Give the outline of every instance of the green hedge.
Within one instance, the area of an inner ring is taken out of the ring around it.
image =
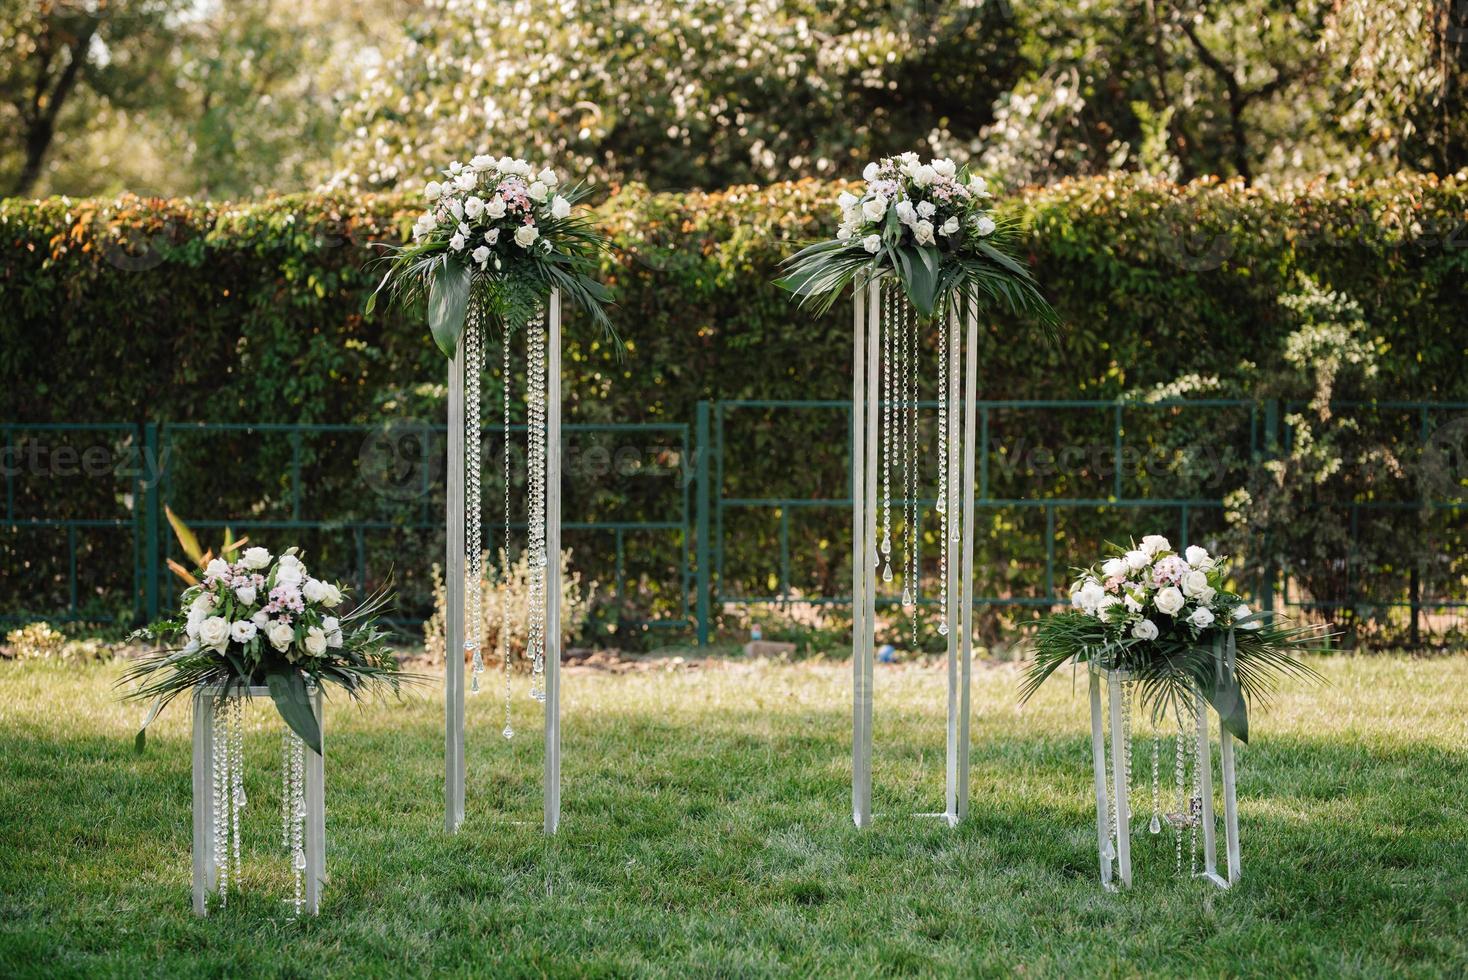
[[[441,419],[444,369],[420,318],[393,313],[362,318],[371,243],[405,235],[414,214],[405,198],[293,196],[239,205],[160,200],[1,202],[0,421],[368,423],[401,416]],[[1468,187],[1459,182],[1408,178],[1361,187],[1315,186],[1290,192],[1214,184],[1175,186],[1119,177],[1068,182],[1003,202],[1028,221],[1030,258],[1065,325],[1059,344],[1043,343],[1025,323],[991,316],[982,337],[982,396],[994,399],[1121,397],[1197,374],[1200,390],[1249,394],[1280,358],[1281,339],[1293,326],[1276,301],[1301,270],[1359,300],[1374,331],[1381,363],[1378,389],[1400,399],[1468,400],[1464,283],[1468,268]],[[629,344],[621,357],[573,314],[565,355],[571,421],[691,421],[699,399],[839,399],[849,396],[849,315],[840,309],[818,319],[798,312],[771,281],[795,242],[832,230],[837,184],[806,182],[677,195],[624,187],[600,207],[616,248],[605,271],[617,294],[616,326]],[[410,608],[426,606],[425,571],[442,538],[411,523],[433,519],[442,497],[406,503],[363,492],[353,473],[361,436],[326,433],[300,446],[305,518],[367,519],[401,527],[371,533],[373,579],[392,558]],[[726,431],[725,494],[732,496],[841,496],[846,422],[837,413],[739,412]],[[226,434],[182,442],[169,472],[168,497],[185,516],[291,518],[289,437]],[[31,472],[11,481],[16,515],[60,518],[127,515],[126,480],[37,479]],[[65,604],[70,578],[53,535],[11,528],[0,553],[0,575],[32,582],[0,612]],[[633,476],[610,480],[587,476],[571,489],[567,514],[621,520],[664,518],[680,499],[676,480]],[[841,592],[844,523],[828,513],[794,528],[802,586]],[[726,592],[767,591],[774,526],[727,526]],[[127,538],[101,531],[83,543],[78,575],[81,604],[116,604]],[[656,549],[629,548],[629,595],[640,608],[666,610],[677,547],[665,541]],[[1037,589],[1034,515],[996,516],[990,543],[1001,567],[1017,520],[1029,534],[993,587],[1030,595]],[[1008,423],[1011,437],[1110,440],[1104,422],[1027,412]],[[997,493],[1019,496],[1087,493],[1086,475],[1013,472]],[[1063,555],[1127,524],[1098,516],[1061,527]],[[345,569],[355,564],[352,542],[305,533],[318,556]],[[586,540],[582,567],[607,582],[607,540]],[[1204,515],[1196,533],[1217,534],[1222,520]],[[1236,415],[1221,423],[1237,445],[1243,423]],[[1140,478],[1128,496],[1158,491]],[[1147,439],[1169,439],[1164,419]],[[497,417],[495,381],[486,414]]]

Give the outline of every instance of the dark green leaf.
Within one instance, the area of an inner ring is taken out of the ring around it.
[[[317,754],[321,753],[321,734],[319,722],[315,714],[303,675],[298,670],[292,670],[287,673],[272,673],[267,676],[267,684],[272,698],[282,718],[299,737]]]
[[[451,259],[445,259],[433,280],[429,295],[428,312],[429,325],[435,341],[446,357],[453,357],[457,349],[459,338],[465,323],[473,273],[467,264]]]

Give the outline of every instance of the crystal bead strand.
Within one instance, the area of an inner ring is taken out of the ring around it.
[[[510,436],[511,414],[511,358],[510,325],[506,322],[502,346],[503,434],[504,527],[499,602],[499,638],[503,660],[505,725],[501,735],[510,740],[514,735],[511,717],[512,698],[511,675],[511,650],[508,626],[508,590],[510,574],[511,516],[510,496],[511,482]]]
[[[894,464],[898,471],[898,490],[899,512],[902,525],[900,537],[902,578],[901,607],[905,613],[911,604],[907,540],[908,501],[907,488],[911,461],[908,456],[908,369],[907,320],[908,306],[904,304],[898,308],[893,324],[894,332],[894,379],[895,399],[893,406],[895,453]]]
[[[897,305],[897,286],[894,282],[887,290],[887,300],[882,311],[882,565],[882,582],[893,581],[893,331]]]
[[[299,917],[304,904],[303,893],[303,883],[306,860],[304,850],[304,827],[306,812],[304,793],[305,744],[293,731],[291,737],[290,795],[291,799],[291,818],[290,838],[292,865],[294,880],[294,915]]]
[[[531,696],[538,701],[545,701],[544,677],[547,619],[546,482],[547,422],[546,415],[546,371],[548,335],[543,315],[538,311],[531,323],[527,338],[528,356],[527,381],[530,502],[529,507],[529,541],[530,615],[528,648],[532,658]]]
[[[465,340],[464,394],[465,498],[465,600],[463,649],[471,658],[471,693],[479,693],[479,679],[484,670],[483,646],[483,585],[482,488],[482,443],[481,426],[482,376],[484,368],[484,332],[479,305],[471,304]]]
[[[907,418],[907,453],[903,468],[907,476],[906,484],[903,488],[903,496],[907,501],[907,511],[903,519],[903,526],[906,530],[907,555],[903,567],[903,590],[907,597],[907,608],[912,615],[913,635],[913,646],[918,646],[918,598],[922,585],[918,580],[918,320],[911,307],[907,307],[907,328],[904,334],[907,344],[907,354],[902,355],[907,391],[904,401],[903,413]]]
[[[947,636],[949,630],[948,549],[949,518],[948,513],[949,492],[948,483],[949,429],[948,406],[949,391],[948,314],[945,310],[938,318],[938,379],[937,386],[938,408],[938,489],[936,509],[940,517],[940,547],[939,566],[941,618],[938,628],[939,635]]]
[[[289,855],[290,847],[291,803],[290,791],[291,739],[292,732],[288,726],[281,731],[281,800],[280,805],[281,849]]]
[[[1119,819],[1126,821],[1129,829],[1133,813],[1130,803],[1132,779],[1132,713],[1135,680],[1127,679],[1122,682],[1122,714],[1124,770],[1123,777],[1126,790],[1127,806],[1125,814],[1119,814]]]
[[[1178,732],[1175,744],[1175,775],[1177,807],[1177,818],[1174,826],[1175,848],[1175,872],[1180,878],[1182,874],[1182,845],[1185,822],[1187,818],[1188,807],[1185,797],[1185,727],[1182,711],[1178,707]]]
[[[1103,729],[1102,743],[1105,784],[1111,791],[1107,793],[1107,810],[1108,834],[1102,856],[1108,863],[1117,859],[1118,822],[1117,817],[1117,802],[1115,788],[1115,778],[1112,750],[1111,725],[1112,718],[1109,705],[1106,709],[1106,725]]]
[[[212,721],[212,796],[211,829],[213,862],[216,876],[216,888],[220,903],[227,906],[229,875],[228,852],[229,818],[227,809],[225,788],[228,776],[227,718],[228,699],[221,697],[216,703]]]
[[[232,876],[237,885],[242,881],[241,838],[241,814],[246,802],[243,784],[243,720],[245,697],[237,696],[232,701],[229,724],[230,730],[230,778],[229,797],[231,824]]]
[[[1192,785],[1189,803],[1190,849],[1191,875],[1196,876],[1198,872],[1199,827],[1202,821],[1201,757],[1200,757],[1197,737],[1188,738],[1189,752],[1189,761],[1192,771]]]
[[[1151,720],[1152,791],[1152,813],[1149,829],[1150,833],[1154,835],[1161,833],[1160,782],[1160,760],[1159,735],[1157,727],[1157,720],[1154,714]]]

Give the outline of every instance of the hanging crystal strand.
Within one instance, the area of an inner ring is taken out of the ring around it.
[[[479,679],[484,670],[483,647],[483,575],[482,500],[482,445],[481,422],[482,378],[484,367],[484,328],[480,305],[471,302],[464,344],[464,356],[465,536],[465,600],[463,650],[472,660],[470,692],[479,693]]]
[[[528,631],[528,651],[532,659],[531,697],[543,703],[546,697],[544,681],[547,617],[546,482],[547,421],[546,416],[546,372],[548,335],[543,312],[537,311],[530,324],[527,336],[527,377],[529,473],[529,553],[530,603]]]
[[[1177,706],[1178,733],[1175,740],[1175,772],[1177,812],[1174,824],[1175,848],[1175,874],[1181,878],[1182,872],[1182,846],[1184,830],[1184,824],[1187,820],[1188,806],[1185,796],[1185,745],[1186,739],[1182,708]]]
[[[229,798],[231,825],[231,843],[233,867],[232,876],[237,885],[242,881],[241,838],[241,813],[246,803],[243,785],[243,718],[245,698],[242,694],[232,699],[229,724],[230,732],[230,775]]]
[[[281,833],[281,849],[289,854],[290,847],[291,801],[290,793],[291,731],[287,725],[281,732],[281,796],[280,811]]]
[[[1116,860],[1117,854],[1118,827],[1113,758],[1112,751],[1110,706],[1106,708],[1106,724],[1103,728],[1102,742],[1105,785],[1111,790],[1107,794],[1107,810],[1108,834],[1102,856],[1108,863]]]
[[[1119,815],[1119,819],[1125,820],[1130,828],[1132,809],[1130,804],[1132,780],[1132,723],[1135,680],[1127,679],[1122,682],[1122,712],[1123,732],[1124,784],[1127,789],[1127,813]]]
[[[879,549],[883,566],[882,581],[889,584],[893,579],[891,564],[892,539],[891,532],[891,496],[892,440],[892,409],[894,381],[893,374],[893,337],[898,288],[895,279],[888,287],[881,324],[883,348],[882,359],[883,388],[882,393],[882,445],[883,449],[882,536]]]
[[[1160,742],[1155,713],[1151,720],[1152,791],[1152,813],[1149,829],[1150,833],[1154,835],[1161,833],[1160,780]]]
[[[902,575],[901,607],[905,613],[910,607],[910,579],[908,575],[907,521],[908,515],[907,489],[910,461],[908,457],[907,354],[907,316],[908,308],[905,304],[897,309],[893,322],[894,370],[895,400],[893,406],[895,451],[894,467],[898,469],[898,494],[900,518],[902,522],[900,555]]]
[[[949,630],[948,555],[948,538],[949,526],[948,507],[949,489],[948,485],[949,427],[948,408],[949,386],[949,336],[948,313],[945,309],[938,317],[938,378],[937,387],[938,409],[938,488],[936,508],[940,518],[940,547],[939,566],[941,618],[938,628],[939,634],[946,636]]]
[[[291,814],[290,845],[294,883],[293,909],[296,917],[300,916],[304,904],[303,883],[306,860],[304,850],[304,827],[306,812],[304,792],[305,745],[303,741],[292,732],[290,736],[291,744],[290,777],[290,810]]]
[[[504,525],[499,601],[499,640],[501,648],[504,679],[505,724],[502,734],[505,739],[513,739],[514,732],[511,720],[512,695],[511,676],[511,648],[509,638],[508,603],[509,569],[511,537],[511,508],[510,504],[511,470],[510,448],[511,362],[510,324],[505,322],[502,348],[502,393],[504,446],[503,452]]]
[[[906,531],[905,588],[911,618],[914,647],[918,641],[918,602],[921,592],[917,545],[918,506],[917,502],[918,478],[918,394],[916,358],[918,319],[909,305],[906,320],[905,388],[906,437],[906,482],[904,493],[907,503],[904,523]]]
[[[229,875],[228,852],[229,821],[225,788],[228,781],[228,765],[227,722],[228,698],[222,696],[216,703],[212,719],[212,787],[211,832],[212,854],[216,877],[216,889],[220,904],[227,906]]]
[[[1196,877],[1198,869],[1199,828],[1202,822],[1202,796],[1199,745],[1196,737],[1190,737],[1188,741],[1189,750],[1188,755],[1192,773],[1191,792],[1189,801],[1190,855],[1191,874]]]

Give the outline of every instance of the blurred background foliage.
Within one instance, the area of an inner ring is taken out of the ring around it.
[[[539,156],[610,185],[636,181],[657,189],[712,189],[736,183],[853,174],[869,158],[910,147],[971,159],[1009,186],[1112,171],[1144,172],[1184,180],[1213,174],[1269,183],[1300,177],[1372,177],[1402,171],[1451,174],[1468,165],[1468,124],[1462,90],[1468,78],[1468,11],[1446,0],[854,0],[0,0],[0,193],[25,196],[131,193],[224,199],[339,185],[385,189],[417,184],[445,161],[490,143],[495,152]]]
[[[1345,605],[1335,616],[1380,629],[1391,617],[1354,609],[1363,596],[1401,602],[1415,573],[1423,597],[1460,596],[1468,535],[1460,511],[1421,512],[1418,499],[1463,500],[1462,456],[1451,458],[1445,484],[1423,468],[1424,441],[1453,416],[1369,405],[1331,412],[1330,401],[1468,401],[1460,285],[1468,275],[1468,186],[1456,179],[1404,175],[1347,188],[1324,182],[1292,190],[1204,180],[1184,186],[1141,174],[1072,179],[1011,197],[1000,206],[1028,225],[1027,253],[1065,328],[1053,345],[1001,313],[989,317],[982,335],[982,398],[1126,399],[1125,444],[1140,455],[1122,480],[1125,497],[1230,500],[1231,507],[1193,510],[1189,538],[1291,574],[1311,597]],[[443,419],[444,367],[417,313],[362,314],[372,242],[401,240],[418,209],[411,196],[336,193],[275,198],[247,205],[140,199],[0,202],[0,235],[9,256],[0,281],[0,420],[37,421],[360,423]],[[618,294],[612,317],[629,346],[621,358],[573,312],[564,355],[570,421],[692,423],[699,400],[847,398],[850,313],[798,317],[772,279],[793,242],[833,232],[836,183],[809,181],[679,193],[628,186],[601,204],[597,217],[616,245],[603,272]],[[189,432],[170,435],[168,503],[188,518],[292,520],[294,482],[306,488],[301,519],[379,523],[356,554],[351,535],[329,527],[293,534],[325,567],[350,580],[362,561],[370,588],[394,572],[409,617],[431,609],[430,568],[441,550],[442,485],[405,499],[375,492],[360,470],[363,432],[305,434],[293,474],[291,436],[282,432]],[[1111,411],[993,411],[991,494],[1001,499],[1105,498],[1113,494]],[[740,409],[727,420],[722,491],[728,497],[832,498],[845,486],[846,423],[841,413]],[[980,594],[1041,598],[1047,544],[1067,561],[1147,524],[1173,534],[1176,511],[1065,510],[1049,544],[1042,513],[1033,507],[989,510],[980,537]],[[614,437],[607,450],[632,446],[645,464],[632,474],[572,469],[565,507],[581,521],[676,520],[688,465],[672,435]],[[625,589],[611,591],[613,556],[606,536],[567,535],[579,570],[638,616],[676,616],[683,595],[676,541],[666,535],[628,548]],[[790,528],[794,586],[805,595],[843,595],[849,575],[849,518],[838,508],[805,514]],[[16,514],[62,518],[129,515],[129,482],[24,474],[13,483]],[[29,593],[11,601],[38,610],[66,604],[67,568],[56,535],[18,530],[0,541],[0,570]],[[770,595],[778,532],[768,512],[726,524],[724,595]],[[126,532],[85,534],[78,566],[83,595],[131,602]],[[1267,446],[1264,420],[1243,407],[1179,408],[1170,398],[1275,400],[1283,407]],[[1046,467],[1040,454],[1082,447],[1074,465]],[[499,408],[499,379],[486,377],[489,420]],[[1359,502],[1385,502],[1403,509],[1354,513]],[[500,499],[493,471],[486,499]]]

